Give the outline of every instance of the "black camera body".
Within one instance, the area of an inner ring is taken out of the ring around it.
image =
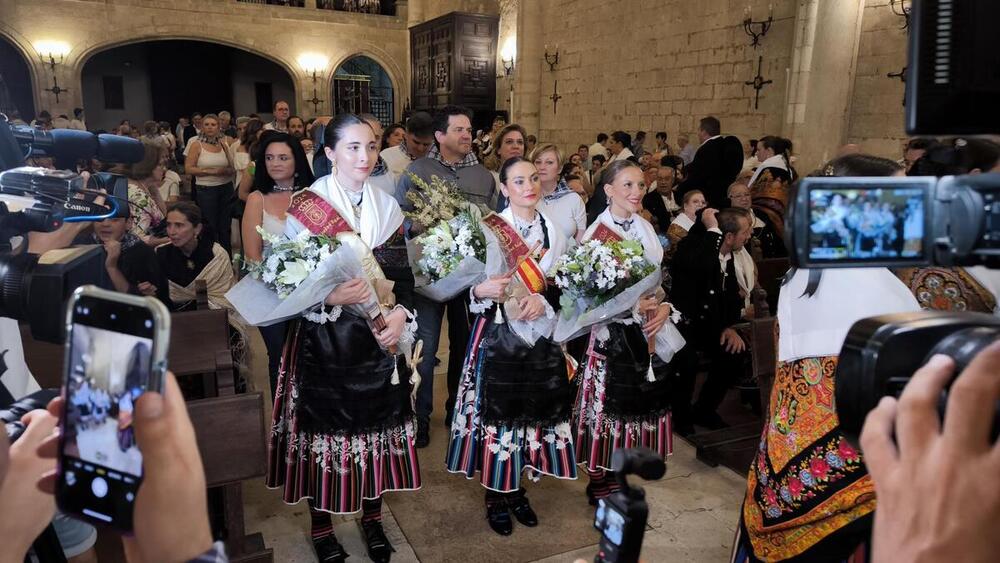
[[[856,445],[867,414],[883,396],[899,396],[914,373],[934,354],[943,354],[954,358],[958,372],[965,368],[976,354],[1000,336],[1000,318],[986,314],[924,311],[879,316],[863,319],[854,324],[845,339],[839,358],[835,379],[835,401],[841,429]],[[996,440],[1000,427],[1000,405],[997,407],[991,437]],[[939,411],[943,414],[949,393],[946,388],[939,401]]]
[[[73,171],[23,166],[25,155],[50,156],[69,167],[78,160],[96,157],[115,162],[132,162],[142,159],[144,152],[141,143],[132,139],[70,130],[43,131],[24,126],[12,126],[0,113],[0,316],[29,322],[33,338],[61,344],[64,332],[63,314],[64,304],[72,292],[81,285],[100,283],[105,277],[102,254],[96,245],[53,250],[41,255],[27,253],[27,233],[32,232],[53,232],[64,223],[100,221],[105,219],[129,217],[127,178],[121,175],[106,173],[92,174],[88,180]],[[20,237],[22,242],[16,249],[12,242]]]
[[[646,480],[660,479],[665,474],[666,466],[661,457],[648,448],[619,449],[612,455],[612,470],[621,490],[599,501],[595,515],[594,527],[602,534],[595,563],[634,563],[638,562],[648,515],[648,506],[645,500],[645,493],[642,487],[630,487],[626,478],[628,474],[635,474]]]

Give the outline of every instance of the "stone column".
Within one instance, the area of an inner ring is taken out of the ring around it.
[[[537,135],[540,124],[541,79],[543,51],[542,3],[537,1],[525,1],[519,3],[517,11],[517,48],[514,84],[514,114],[511,121],[521,124],[531,134]]]
[[[849,113],[853,92],[864,3],[855,1],[804,0],[799,5],[795,21],[796,25],[788,101],[784,122],[784,135],[792,139],[797,149],[798,161],[796,168],[803,174],[814,169],[836,155],[837,150],[848,138]]]

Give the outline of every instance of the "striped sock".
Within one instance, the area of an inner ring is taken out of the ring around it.
[[[610,493],[608,484],[607,473],[603,470],[597,469],[599,470],[587,470],[590,481],[588,488],[595,499],[599,499],[606,498]]]
[[[620,491],[620,487],[614,472],[608,471],[605,474],[605,481],[608,491],[608,495],[610,495]]]
[[[333,527],[330,513],[317,510],[310,506],[311,530],[311,538],[316,541],[333,534]]]
[[[382,498],[372,500],[366,499],[362,501],[363,516],[362,514],[362,524],[366,524],[374,522],[382,522]]]

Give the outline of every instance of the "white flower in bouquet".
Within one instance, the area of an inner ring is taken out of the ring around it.
[[[644,257],[644,251],[640,242],[627,240],[608,242],[590,240],[572,249],[558,260],[555,266],[555,283],[563,292],[560,300],[563,316],[569,318],[604,304],[656,270]]]
[[[303,230],[294,238],[271,234],[258,225],[257,231],[265,242],[261,263],[248,261],[246,267],[248,274],[266,284],[283,299],[289,295],[327,258],[331,256],[339,244],[335,238],[321,235],[314,235],[307,230]]]
[[[421,257],[416,263],[418,273],[427,276],[432,283],[453,273],[467,256],[485,262],[486,247],[485,238],[480,225],[481,213],[474,205],[466,209],[460,210],[456,216],[449,220],[441,221],[416,239],[421,248]]]

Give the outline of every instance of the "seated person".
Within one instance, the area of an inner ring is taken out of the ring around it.
[[[167,211],[167,232],[170,243],[156,248],[156,254],[161,268],[169,283],[169,296],[174,305],[173,311],[194,310],[196,298],[196,281],[205,280],[210,307],[233,309],[224,296],[236,281],[229,257],[223,248],[204,232],[203,220],[200,208],[191,201],[174,203]]]
[[[733,327],[749,315],[749,296],[755,282],[755,266],[744,246],[753,234],[749,214],[746,210],[729,208],[721,211],[705,208],[700,221],[679,244],[670,267],[673,282],[671,300],[684,317],[678,327],[687,341],[685,360],[679,364],[680,372],[673,410],[676,430],[681,434],[693,432],[692,422],[712,430],[727,426],[717,411],[731,383],[742,371],[746,345]],[[693,408],[691,404],[697,365],[697,349],[711,361],[707,379]]]
[[[781,236],[773,223],[764,220],[755,213],[752,205],[753,201],[750,188],[744,180],[738,180],[728,187],[728,196],[733,207],[747,210],[750,214],[753,232],[753,245],[760,248],[760,259],[787,257],[788,254]]]
[[[131,232],[131,218],[112,218],[94,224],[94,237],[103,245],[106,257],[105,266],[110,283],[108,288],[121,292],[156,297],[169,307],[171,306],[167,281],[161,270],[154,250]]]

